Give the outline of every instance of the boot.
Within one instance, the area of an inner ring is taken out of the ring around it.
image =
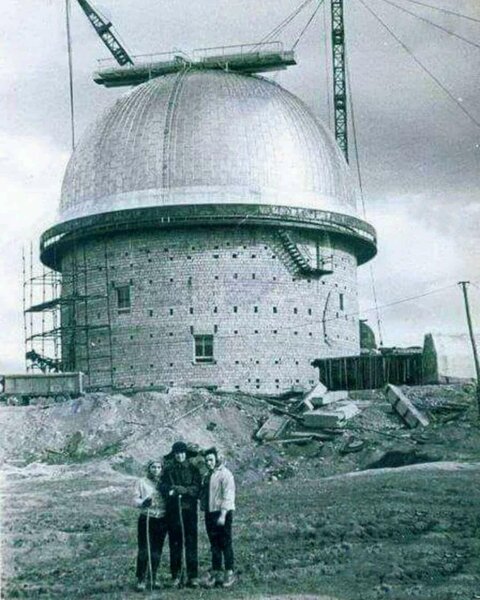
[[[222,586],[224,588],[230,588],[235,583],[237,578],[236,577],[233,571],[234,570],[229,570],[227,571],[226,571],[224,580]]]
[[[221,584],[222,580],[220,571],[209,571],[205,577],[202,581],[202,587],[208,588],[212,588],[216,586]]]

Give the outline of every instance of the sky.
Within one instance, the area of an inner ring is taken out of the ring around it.
[[[375,287],[383,340],[386,345],[421,345],[427,331],[461,334],[466,331],[462,294],[456,282],[466,279],[476,284],[469,287],[473,319],[480,330],[480,104],[480,23],[421,5],[411,0],[363,0],[395,34],[396,40],[358,0],[345,0],[347,55],[366,218],[378,232],[378,256],[359,270],[360,316],[377,328],[372,279]],[[64,0],[3,0],[0,27],[0,271],[3,283],[0,289],[0,373],[24,370],[24,333],[22,311],[22,248],[32,246],[36,257],[39,235],[55,221],[62,179],[71,150],[67,55]],[[181,49],[189,53],[196,48],[258,42],[299,5],[301,0],[206,0],[199,2],[176,0],[103,0],[93,3],[110,18],[133,55]],[[301,98],[321,121],[331,124],[328,38],[325,34],[325,12],[322,6],[296,48],[298,65],[273,76],[278,83]],[[90,79],[98,58],[109,57],[75,0],[71,0],[76,136],[123,92],[99,87]],[[422,0],[428,4],[480,20],[480,4],[475,0]],[[295,42],[318,0],[314,0],[278,37],[288,49]],[[449,34],[393,6],[394,3],[456,34]]]

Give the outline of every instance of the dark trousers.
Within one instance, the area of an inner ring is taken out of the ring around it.
[[[152,572],[152,577],[155,578],[159,564],[165,539],[167,534],[167,521],[165,517],[160,518],[148,517],[148,537],[150,548],[150,556]],[[149,551],[147,543],[147,515],[141,514],[138,520],[138,551],[136,569],[136,578],[143,581],[145,577],[149,563]]]
[[[196,507],[194,508],[182,508],[181,513],[183,521],[183,529],[184,533],[182,534],[182,525],[178,508],[172,510],[168,517],[170,554],[170,564],[171,574],[174,579],[180,576],[182,562],[183,544],[183,534],[185,539],[186,569],[188,579],[198,578],[198,516]]]
[[[222,557],[224,561],[225,570],[234,570],[234,556],[232,542],[232,533],[233,511],[228,511],[226,517],[225,526],[220,526],[216,523],[220,515],[220,511],[214,512],[205,512],[205,522],[207,534],[210,542],[212,562],[212,570],[218,571],[222,569]]]

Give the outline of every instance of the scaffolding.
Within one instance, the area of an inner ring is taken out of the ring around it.
[[[92,273],[99,270],[98,266],[89,266],[85,246],[72,248],[67,259],[62,264],[62,273],[36,264],[32,246],[22,253],[23,269],[23,301],[26,372],[65,372],[82,371],[86,376],[86,388],[92,390],[109,389],[113,387],[113,353],[109,288],[109,271],[107,245],[105,241],[104,246],[104,263],[102,267],[106,277],[96,277],[92,286]],[[102,336],[106,343],[99,345],[93,337]],[[98,383],[93,387],[90,382],[93,378]]]

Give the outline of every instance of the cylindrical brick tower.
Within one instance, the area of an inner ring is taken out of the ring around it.
[[[296,385],[312,386],[316,379],[311,360],[322,357],[352,355],[360,352],[356,268],[376,253],[375,229],[356,216],[354,189],[346,163],[331,136],[299,99],[268,79],[222,71],[191,69],[154,79],[127,92],[93,124],[73,153],[64,178],[58,222],[41,236],[41,261],[62,273],[61,325],[63,367],[86,372],[90,388],[151,388],[160,385],[213,384],[223,388],[265,393],[281,393]]]

